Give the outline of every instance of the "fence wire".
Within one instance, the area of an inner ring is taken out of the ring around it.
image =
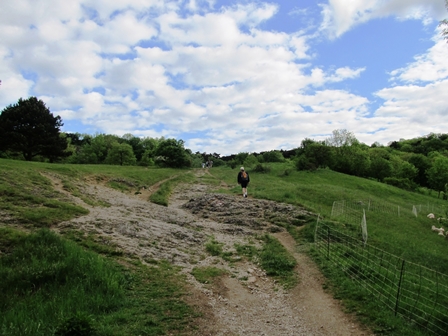
[[[318,252],[326,257],[335,266],[342,269],[351,279],[366,289],[397,315],[400,315],[421,327],[437,335],[447,335],[448,331],[448,276],[422,266],[404,260],[399,257],[367,244],[361,240],[345,234],[329,226],[322,222],[318,222],[315,233],[315,246]]]

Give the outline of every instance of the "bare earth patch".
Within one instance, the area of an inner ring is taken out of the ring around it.
[[[74,229],[98,235],[103,241],[118,247],[126,254],[137,256],[144,262],[165,259],[180,267],[187,277],[191,293],[186,298],[187,302],[198,307],[203,313],[203,317],[198,319],[199,328],[196,335],[372,335],[373,333],[359,325],[352,316],[344,314],[339,302],[323,290],[323,276],[304,251],[298,251],[294,239],[283,229],[273,224],[277,221],[291,222],[300,220],[302,214],[310,215],[305,210],[285,204],[235,196],[208,193],[206,184],[180,185],[172,196],[168,208],[147,202],[150,193],[155,191],[156,185],[143,194],[136,195],[119,192],[94,181],[78,182],[78,187],[86,196],[111,205],[107,207],[89,206],[63,189],[59,177],[47,174],[56,189],[74,202],[90,210],[90,214],[59,224],[56,230]],[[218,242],[224,244],[224,251],[235,251],[234,244],[256,243],[255,236],[264,233],[274,234],[298,261],[297,271],[300,283],[294,288],[286,291],[265,274],[258,265],[245,261],[230,264],[219,257],[209,256],[204,247],[212,236]],[[193,267],[212,266],[227,270],[227,274],[219,278],[212,284],[200,284],[191,274]],[[204,174],[207,170],[197,170],[198,175]]]

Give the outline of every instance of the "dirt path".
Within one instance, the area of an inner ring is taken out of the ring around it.
[[[268,201],[242,198],[237,196],[207,193],[208,186],[200,184],[179,186],[173,194],[168,207],[159,206],[148,202],[149,193],[145,193],[146,199],[142,199],[142,195],[126,194],[95,183],[78,182],[78,188],[86,195],[99,201],[109,203],[110,207],[92,207],[63,189],[59,178],[54,175],[46,175],[52,182],[55,188],[76,203],[90,209],[90,214],[60,224],[56,230],[75,229],[98,235],[103,242],[116,245],[127,254],[137,256],[143,261],[149,262],[153,259],[165,259],[180,267],[187,277],[192,293],[187,297],[188,303],[198,306],[205,315],[199,322],[198,335],[366,335],[373,334],[357,324],[352,317],[344,314],[339,303],[322,289],[323,279],[317,268],[305,253],[297,250],[295,242],[289,234],[274,224],[274,220],[291,221],[301,217],[307,211],[288,205]],[[255,236],[266,232],[273,233],[294,256],[298,262],[299,285],[287,292],[264,274],[258,265],[245,261],[229,264],[221,258],[210,256],[205,249],[205,245],[212,237],[223,245],[225,251],[234,251],[234,243],[245,244],[256,241]],[[227,270],[228,274],[220,278],[213,284],[200,284],[191,274],[193,267],[212,266]],[[197,170],[198,175],[205,174],[207,170]]]

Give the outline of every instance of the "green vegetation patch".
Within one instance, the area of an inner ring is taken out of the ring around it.
[[[266,272],[266,274],[278,278],[281,283],[287,288],[293,287],[297,282],[297,277],[294,269],[297,263],[295,259],[284,247],[277,239],[269,235],[264,235],[263,238],[264,244],[259,254],[259,258],[261,266]]]
[[[214,237],[212,237],[206,244],[205,246],[207,251],[208,252],[213,256],[218,256],[222,258],[227,261],[234,261],[233,257],[234,253],[230,251],[224,251],[223,248],[224,244],[217,241],[216,241]],[[238,260],[240,259],[235,259]]]
[[[192,182],[194,179],[193,175],[190,172],[186,173],[180,175],[170,179],[166,181],[160,185],[159,189],[150,196],[150,201],[154,203],[159,205],[168,206],[169,198],[173,191],[176,186],[182,183]]]
[[[283,246],[277,239],[270,235],[266,234],[260,238],[263,244],[261,248],[257,248],[254,244],[235,244],[236,254],[244,256],[249,260],[260,263],[261,267],[265,270],[267,275],[272,276],[278,280],[286,289],[291,288],[297,283],[297,276],[294,270],[297,263],[295,259]],[[236,256],[234,252],[224,252],[223,248],[224,244],[217,241],[212,237],[205,245],[206,249],[211,255],[220,257],[227,261],[233,262],[237,262],[241,260],[240,256]]]
[[[123,252],[117,245],[112,243],[110,238],[106,237],[100,237],[97,235],[89,233],[84,233],[80,231],[76,230],[65,230],[61,232],[65,238],[74,241],[79,245],[88,248],[88,249],[107,256],[122,256]]]
[[[2,165],[0,177],[0,210],[10,215],[13,221],[19,221],[41,227],[47,227],[59,222],[67,220],[80,215],[87,214],[88,210],[76,205],[72,204],[61,194],[55,191],[48,179],[44,177],[35,169],[26,167],[22,161],[17,164],[10,164]]]
[[[60,335],[157,335],[174,334],[194,330],[194,320],[199,314],[181,299],[186,293],[184,277],[179,274],[178,270],[166,262],[160,262],[151,268],[136,262],[126,267],[79,247],[75,242],[62,239],[48,230],[40,230],[35,233],[27,235],[7,229],[1,229],[0,247],[2,252],[0,262],[0,335],[31,335],[35,336]]]
[[[191,274],[195,277],[198,282],[212,284],[214,278],[227,274],[227,271],[224,270],[216,267],[196,267],[192,270]]]
[[[59,324],[78,310],[95,315],[102,315],[119,308],[123,302],[126,279],[119,271],[105,260],[94,253],[84,251],[74,244],[61,239],[54,234],[47,230],[41,230],[36,233],[25,236],[15,240],[15,246],[9,254],[0,258],[0,324],[2,333],[8,335],[52,335]]]

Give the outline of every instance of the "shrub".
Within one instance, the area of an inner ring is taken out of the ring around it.
[[[305,170],[315,171],[318,168],[316,164],[309,158],[304,155],[300,155],[297,160],[296,163],[296,169],[300,171]]]
[[[406,190],[411,191],[418,189],[417,188],[417,184],[407,178],[406,178],[387,177],[383,179],[384,183]]]
[[[260,163],[258,164],[257,164],[253,170],[254,172],[263,173],[269,173],[271,170],[272,169],[268,166],[264,165]]]

